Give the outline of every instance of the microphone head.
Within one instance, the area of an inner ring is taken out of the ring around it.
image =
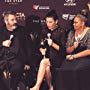
[[[10,41],[14,36],[15,35],[10,35]]]
[[[49,39],[51,37],[51,33],[48,33],[47,36]]]

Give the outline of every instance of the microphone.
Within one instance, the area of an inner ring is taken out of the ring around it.
[[[50,40],[51,34],[52,33],[47,33],[48,40],[49,38]]]
[[[11,41],[14,37],[14,35],[10,35],[9,41],[10,39]]]
[[[47,36],[48,37],[47,40],[48,45],[51,46],[53,42],[51,38],[51,33],[48,33]]]

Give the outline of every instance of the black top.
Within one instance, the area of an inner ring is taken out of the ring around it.
[[[19,26],[17,26],[17,28],[13,31],[8,31],[5,26],[2,28],[1,27],[0,34],[0,61],[2,65],[2,62],[10,61],[15,60],[21,62],[23,65],[23,63],[25,59],[23,58],[25,58],[24,49],[24,36],[23,31],[24,33],[23,29],[24,31],[23,27]],[[10,47],[9,48],[7,47],[2,46],[2,42],[6,40],[10,39],[10,35],[14,35],[13,39],[12,37],[12,42]]]
[[[60,49],[59,51],[55,49],[51,46],[50,47],[48,46],[46,47],[50,49],[47,49],[47,54],[49,55],[47,55],[50,59],[53,66],[54,67],[60,67],[61,64],[65,57],[65,40],[66,42],[65,38],[66,40],[65,34],[65,30],[64,30],[58,26],[57,28],[52,31],[48,29],[47,28],[42,31],[42,37],[41,35],[42,39],[47,39],[48,38],[47,35],[49,33],[51,33],[51,38],[53,41],[55,43],[59,45]]]

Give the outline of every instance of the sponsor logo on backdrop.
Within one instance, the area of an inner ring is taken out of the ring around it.
[[[26,17],[24,13],[20,12],[17,12],[16,14],[17,20],[23,21],[24,19],[25,21],[25,17]]]
[[[34,4],[33,7],[34,10],[47,10],[51,8],[48,6],[42,6]]]
[[[45,24],[45,20],[43,19],[41,20],[33,20],[33,23],[37,23],[41,22],[42,25]]]
[[[40,5],[33,5],[33,9],[38,10],[39,6]]]
[[[65,0],[64,6],[76,6],[76,1],[74,0]]]
[[[39,21],[41,20],[33,20],[33,22],[40,23],[38,22],[42,22],[42,23],[46,21],[44,20]]]
[[[5,0],[5,3],[11,4],[15,4],[22,3],[24,1],[22,0]]]
[[[76,15],[68,14],[63,14],[62,17],[64,20],[72,20],[75,16]]]
[[[24,13],[22,12],[16,12],[16,14],[17,20],[21,20],[21,21],[25,20],[26,17]],[[3,11],[2,16],[4,16],[5,11],[4,13]]]

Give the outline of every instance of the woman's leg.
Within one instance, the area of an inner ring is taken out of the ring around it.
[[[49,64],[49,60],[50,59],[46,58],[42,60],[40,64],[39,71],[38,72],[36,85],[32,88],[29,90],[39,90],[44,77],[46,72],[46,68]]]
[[[50,65],[48,66],[47,66],[46,70],[46,74],[45,75],[49,88],[49,90],[53,90],[52,82],[52,78],[50,69]]]

